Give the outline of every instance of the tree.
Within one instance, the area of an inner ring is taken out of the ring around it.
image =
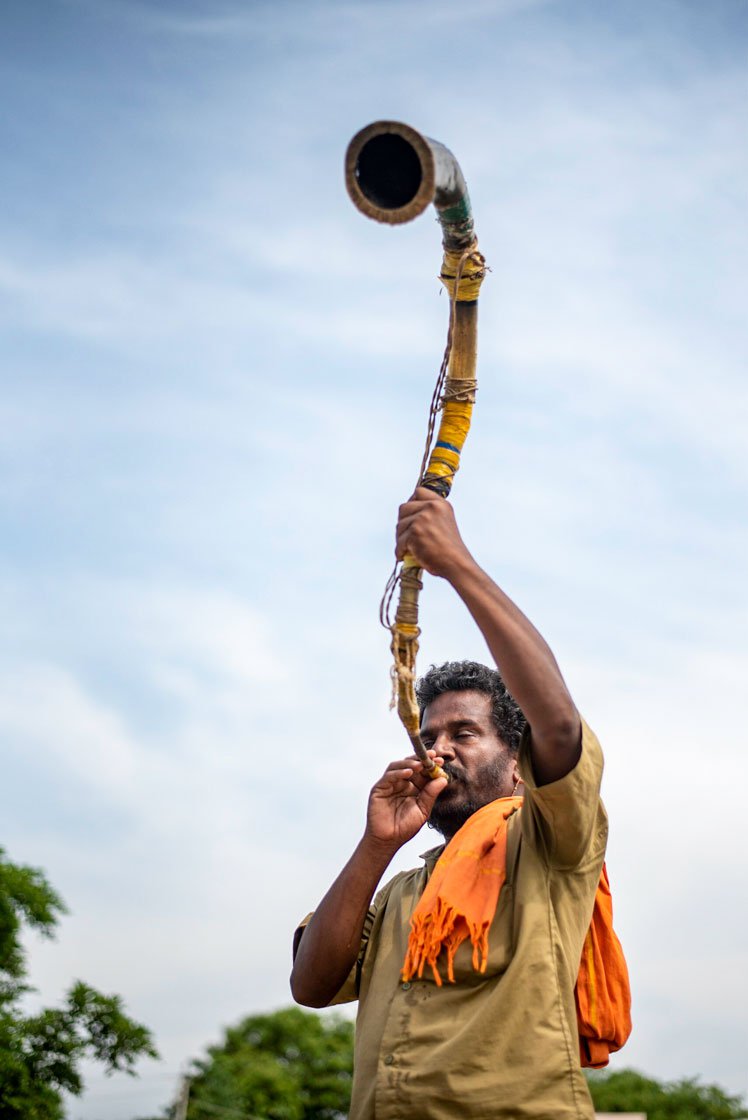
[[[63,1116],[62,1092],[80,1095],[83,1085],[79,1069],[82,1058],[90,1057],[105,1064],[107,1072],[123,1071],[133,1075],[135,1063],[140,1056],[159,1057],[147,1028],[126,1016],[120,996],[102,994],[79,980],[72,985],[62,1007],[45,1009],[33,1015],[24,1015],[19,1004],[24,994],[33,990],[26,982],[27,962],[20,936],[25,925],[47,938],[53,937],[60,915],[67,913],[64,903],[39,869],[9,862],[0,847],[0,1117],[4,1120],[60,1120]]]
[[[742,1098],[725,1094],[717,1085],[702,1086],[697,1083],[697,1079],[686,1079],[669,1083],[662,1083],[644,1076],[631,1069],[611,1072],[590,1074],[588,1079],[595,1108],[600,1111],[617,1112],[645,1112],[648,1120],[739,1120],[747,1115]]]
[[[353,1024],[340,1016],[322,1017],[293,1007],[270,1014],[251,1016],[226,1031],[223,1043],[208,1050],[209,1057],[194,1064],[187,1120],[215,1120],[219,1115],[229,1120],[336,1120],[347,1115],[350,1099],[353,1058]]]

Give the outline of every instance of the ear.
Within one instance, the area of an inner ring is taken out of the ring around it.
[[[512,770],[512,776],[513,796],[523,796],[524,792],[524,785],[521,778],[519,770],[518,764],[515,760]]]

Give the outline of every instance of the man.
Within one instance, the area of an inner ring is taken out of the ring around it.
[[[599,796],[603,759],[597,741],[580,718],[549,647],[528,620],[474,560],[460,536],[450,503],[421,487],[399,511],[396,550],[399,559],[409,552],[425,570],[450,582],[481,630],[500,673],[472,663],[452,664],[430,672],[419,685],[423,739],[430,755],[451,777],[429,779],[415,757],[392,762],[370,793],[364,835],[350,860],[298,936],[291,986],[296,1001],[315,1008],[359,998],[351,1120],[479,1120],[588,1120],[595,1115],[580,1066],[574,988],[603,862],[608,823]],[[443,848],[426,853],[424,868],[398,875],[371,899],[394,853],[428,822],[449,841],[483,807],[520,794],[524,802],[507,801],[506,852],[503,882],[488,933],[488,955],[483,965],[467,941],[454,954],[454,983],[444,982],[444,952],[436,969],[402,978],[413,915]]]

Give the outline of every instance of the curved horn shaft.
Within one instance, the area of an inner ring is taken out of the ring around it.
[[[445,377],[440,403],[442,416],[433,446],[429,446],[418,482],[446,498],[449,494],[469,427],[476,390],[477,326],[477,300],[486,265],[478,250],[467,187],[458,163],[448,149],[401,122],[378,121],[357,132],[347,148],[345,164],[346,185],[352,201],[364,215],[386,224],[400,224],[414,219],[433,202],[441,226],[444,253],[440,277],[450,294],[450,327],[445,358]],[[406,556],[400,574],[400,592],[395,620],[391,628],[398,712],[417,756],[429,766],[432,777],[443,773],[431,763],[419,735],[420,715],[415,695],[416,659],[419,638],[418,611],[422,572],[412,557]]]

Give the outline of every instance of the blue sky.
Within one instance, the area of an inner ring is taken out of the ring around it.
[[[609,868],[634,984],[636,1033],[618,1061],[664,1077],[699,1075],[747,1093],[746,1068],[746,669],[746,129],[748,9],[743,1],[598,4],[557,0],[263,3],[37,0],[4,4],[1,77],[0,276],[2,607],[3,842],[12,858],[44,866],[72,909],[54,945],[32,945],[33,978],[49,1002],[77,975],[124,994],[132,1011],[153,1027],[165,1058],[135,1083],[93,1075],[71,1118],[126,1120],[165,1104],[185,1063],[241,1015],[288,1003],[289,931],[323,892],[360,833],[367,789],[404,740],[387,708],[389,655],[376,610],[391,563],[393,519],[417,472],[431,390],[443,348],[447,305],[438,288],[439,236],[430,214],[395,231],[364,221],[345,197],[341,161],[350,136],[373,118],[402,119],[453,148],[466,174],[490,275],[482,291],[478,407],[453,499],[467,543],[551,641],[577,701],[607,749],[604,795],[612,818]],[[486,651],[449,589],[430,581],[424,593],[422,664]],[[420,837],[398,859],[405,867],[430,841]]]

